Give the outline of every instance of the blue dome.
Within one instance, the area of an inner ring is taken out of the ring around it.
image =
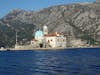
[[[43,37],[44,36],[43,31],[39,30],[35,32],[35,37]]]

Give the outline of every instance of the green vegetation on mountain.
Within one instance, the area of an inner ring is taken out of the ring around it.
[[[44,9],[36,12],[32,11],[27,11],[19,9],[12,10],[11,12],[10,12],[0,20],[0,45],[9,46],[13,46],[15,43],[15,38],[16,30],[18,33],[18,41],[22,43],[23,41],[24,43],[30,41],[34,36],[33,37],[34,30],[35,32],[37,28],[41,28],[43,25],[47,25],[49,29],[49,32],[52,32],[57,31],[62,32],[66,35],[68,43],[73,39],[73,40],[78,39],[80,39],[87,42],[90,45],[96,45],[100,46],[100,3],[96,2],[97,3],[79,3],[67,5],[60,5],[47,8]]]
[[[24,43],[29,41],[35,36],[32,35],[34,31],[34,27],[36,27],[32,24],[23,23],[19,21],[15,21],[8,23],[12,25],[12,26],[13,27],[2,24],[0,24],[0,46],[5,46],[3,47],[7,46],[5,47],[10,47],[14,45],[15,45],[16,39],[16,32],[18,32],[18,42]]]

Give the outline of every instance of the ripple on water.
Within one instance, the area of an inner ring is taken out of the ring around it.
[[[100,54],[99,56],[100,50],[98,49],[79,49],[77,50],[73,49],[72,50],[68,50],[48,51],[50,50],[46,51],[45,50],[43,51],[18,51],[0,52],[0,75],[100,75]]]

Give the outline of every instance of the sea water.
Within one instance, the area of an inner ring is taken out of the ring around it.
[[[84,48],[80,49],[72,49],[56,50],[32,50],[30,51],[31,50],[23,51],[1,51],[0,54],[0,75],[100,75],[100,48]]]

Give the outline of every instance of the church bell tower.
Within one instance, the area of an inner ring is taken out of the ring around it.
[[[45,24],[45,26],[43,26],[43,30],[45,36],[46,35],[48,34],[48,28]]]

